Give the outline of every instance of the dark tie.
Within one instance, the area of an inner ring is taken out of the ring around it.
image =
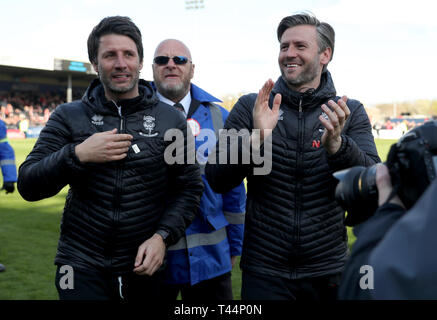
[[[184,114],[185,116],[185,111],[183,105],[180,103],[175,103],[173,106],[178,110]]]

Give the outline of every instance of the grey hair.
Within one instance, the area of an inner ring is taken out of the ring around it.
[[[300,25],[308,25],[315,26],[317,31],[319,52],[320,53],[326,50],[328,47],[331,48],[331,56],[330,60],[331,62],[334,53],[335,39],[335,32],[333,28],[329,24],[325,22],[321,22],[312,14],[304,12],[283,18],[279,24],[277,31],[277,37],[280,42],[283,34],[288,28],[294,27]],[[324,65],[323,71],[325,71],[328,65]]]

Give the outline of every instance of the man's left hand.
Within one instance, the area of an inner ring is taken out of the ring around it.
[[[164,259],[166,246],[161,236],[155,233],[154,235],[139,246],[137,254],[135,261],[135,265],[134,272],[139,275],[147,275],[151,276],[157,271],[162,264]]]
[[[325,114],[327,115],[328,119],[325,118],[320,114],[319,119],[325,128],[324,132],[321,139],[322,144],[327,152],[330,154],[334,154],[340,149],[342,141],[341,134],[344,127],[346,121],[350,114],[350,111],[346,103],[348,98],[344,96],[336,103],[330,99],[328,102],[329,107],[324,104],[321,107]]]

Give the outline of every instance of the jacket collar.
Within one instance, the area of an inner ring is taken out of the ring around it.
[[[121,111],[122,115],[133,113],[139,109],[145,108],[154,105],[159,102],[159,101],[150,83],[142,79],[139,80],[139,96],[131,99],[122,99],[114,103],[113,101],[108,101],[105,95],[103,86],[98,78],[93,80],[82,98],[83,102],[92,108],[95,113],[106,115],[104,114],[119,115],[117,106],[121,107]]]
[[[191,83],[191,89],[190,87],[191,94],[193,99],[197,100],[202,103],[209,102],[222,102],[221,100],[213,96],[207,92],[195,85],[196,84]]]
[[[282,103],[290,106],[296,109],[300,103],[303,109],[312,107],[319,106],[323,103],[328,99],[332,99],[336,96],[336,92],[334,84],[329,71],[326,71],[322,73],[320,85],[317,89],[309,89],[303,93],[299,92],[289,89],[287,85],[281,75],[278,79],[272,91],[273,95],[279,92],[282,96]]]

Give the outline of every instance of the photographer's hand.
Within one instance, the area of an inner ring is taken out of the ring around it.
[[[387,200],[391,193],[393,189],[392,185],[391,180],[387,166],[381,163],[376,165],[376,184],[378,191],[378,205],[380,206],[384,204]],[[388,202],[399,205],[405,208],[402,202],[399,197],[396,195]]]
[[[319,117],[320,122],[322,123],[325,128],[324,132],[321,139],[322,144],[327,152],[330,154],[334,154],[340,149],[342,141],[341,134],[344,127],[346,121],[350,114],[350,111],[347,105],[347,98],[348,97],[344,96],[336,102],[330,100],[328,102],[329,107],[324,104],[321,107],[325,114],[327,115],[328,119],[324,118],[321,114]]]

